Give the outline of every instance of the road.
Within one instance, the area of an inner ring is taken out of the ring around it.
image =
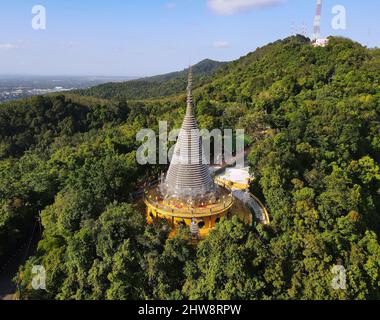
[[[41,237],[41,230],[37,227],[36,223],[32,228],[29,235],[29,239],[14,252],[12,256],[8,258],[6,262],[0,266],[0,300],[13,300],[16,290],[16,286],[13,282],[13,279],[16,275],[18,271],[20,266],[24,264],[29,257],[34,255],[36,251],[38,243]]]
[[[0,273],[0,300],[13,300],[14,293],[16,292],[16,287],[12,280],[16,274],[20,265],[23,263],[26,249],[26,246],[23,246],[23,250],[19,250],[17,254],[11,258],[3,268],[3,269]]]

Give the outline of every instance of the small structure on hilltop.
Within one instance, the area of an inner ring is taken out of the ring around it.
[[[327,39],[317,39],[313,42],[313,46],[316,47],[325,47],[329,44],[329,40]]]

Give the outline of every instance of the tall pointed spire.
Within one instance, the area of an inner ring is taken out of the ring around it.
[[[193,81],[192,72],[192,68],[193,67],[189,66],[188,78],[187,95],[187,107],[186,114],[191,115],[193,114],[193,104],[192,87]]]
[[[193,108],[192,83],[192,69],[190,66],[189,70],[187,92],[187,106],[186,113],[177,141],[171,163],[164,182],[161,186],[161,191],[165,198],[167,198],[190,204],[203,203],[215,198],[217,192],[216,187],[212,178],[206,161],[198,127]]]

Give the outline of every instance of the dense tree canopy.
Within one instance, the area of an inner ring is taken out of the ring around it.
[[[170,127],[179,127],[185,108],[185,95],[127,102],[120,98],[131,94],[121,85],[108,94],[106,87],[98,96],[98,89],[90,90],[87,94],[103,98],[116,97],[120,100],[103,100],[75,95],[38,97],[0,106],[0,257],[6,255],[24,241],[32,221],[40,210],[44,232],[36,253],[21,269],[17,278],[22,298],[85,299],[380,299],[380,54],[379,49],[368,49],[348,39],[332,38],[326,48],[312,48],[308,39],[298,36],[270,44],[234,62],[227,64],[206,81],[196,82],[195,99],[200,126],[208,128],[244,128],[253,143],[248,159],[256,179],[251,189],[267,204],[272,220],[270,225],[251,228],[236,219],[221,222],[205,241],[195,248],[188,245],[186,231],[182,230],[174,237],[169,237],[170,229],[164,222],[146,226],[144,215],[132,202],[130,195],[142,181],[159,173],[162,166],[137,166],[135,159],[137,144],[134,137],[140,128],[158,129],[158,120],[167,120]],[[47,273],[47,292],[31,290],[31,267],[37,264],[45,265]],[[346,269],[347,290],[333,290],[333,265],[341,265]],[[160,81],[160,87],[172,85],[173,78]],[[133,90],[146,90],[135,81]],[[161,96],[179,93],[169,90]],[[186,85],[182,78],[181,89]]]

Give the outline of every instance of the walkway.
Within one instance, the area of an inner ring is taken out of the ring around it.
[[[232,195],[247,205],[255,214],[256,221],[259,223],[266,225],[270,223],[269,218],[267,211],[262,203],[253,195],[244,191],[239,190],[235,190]]]

